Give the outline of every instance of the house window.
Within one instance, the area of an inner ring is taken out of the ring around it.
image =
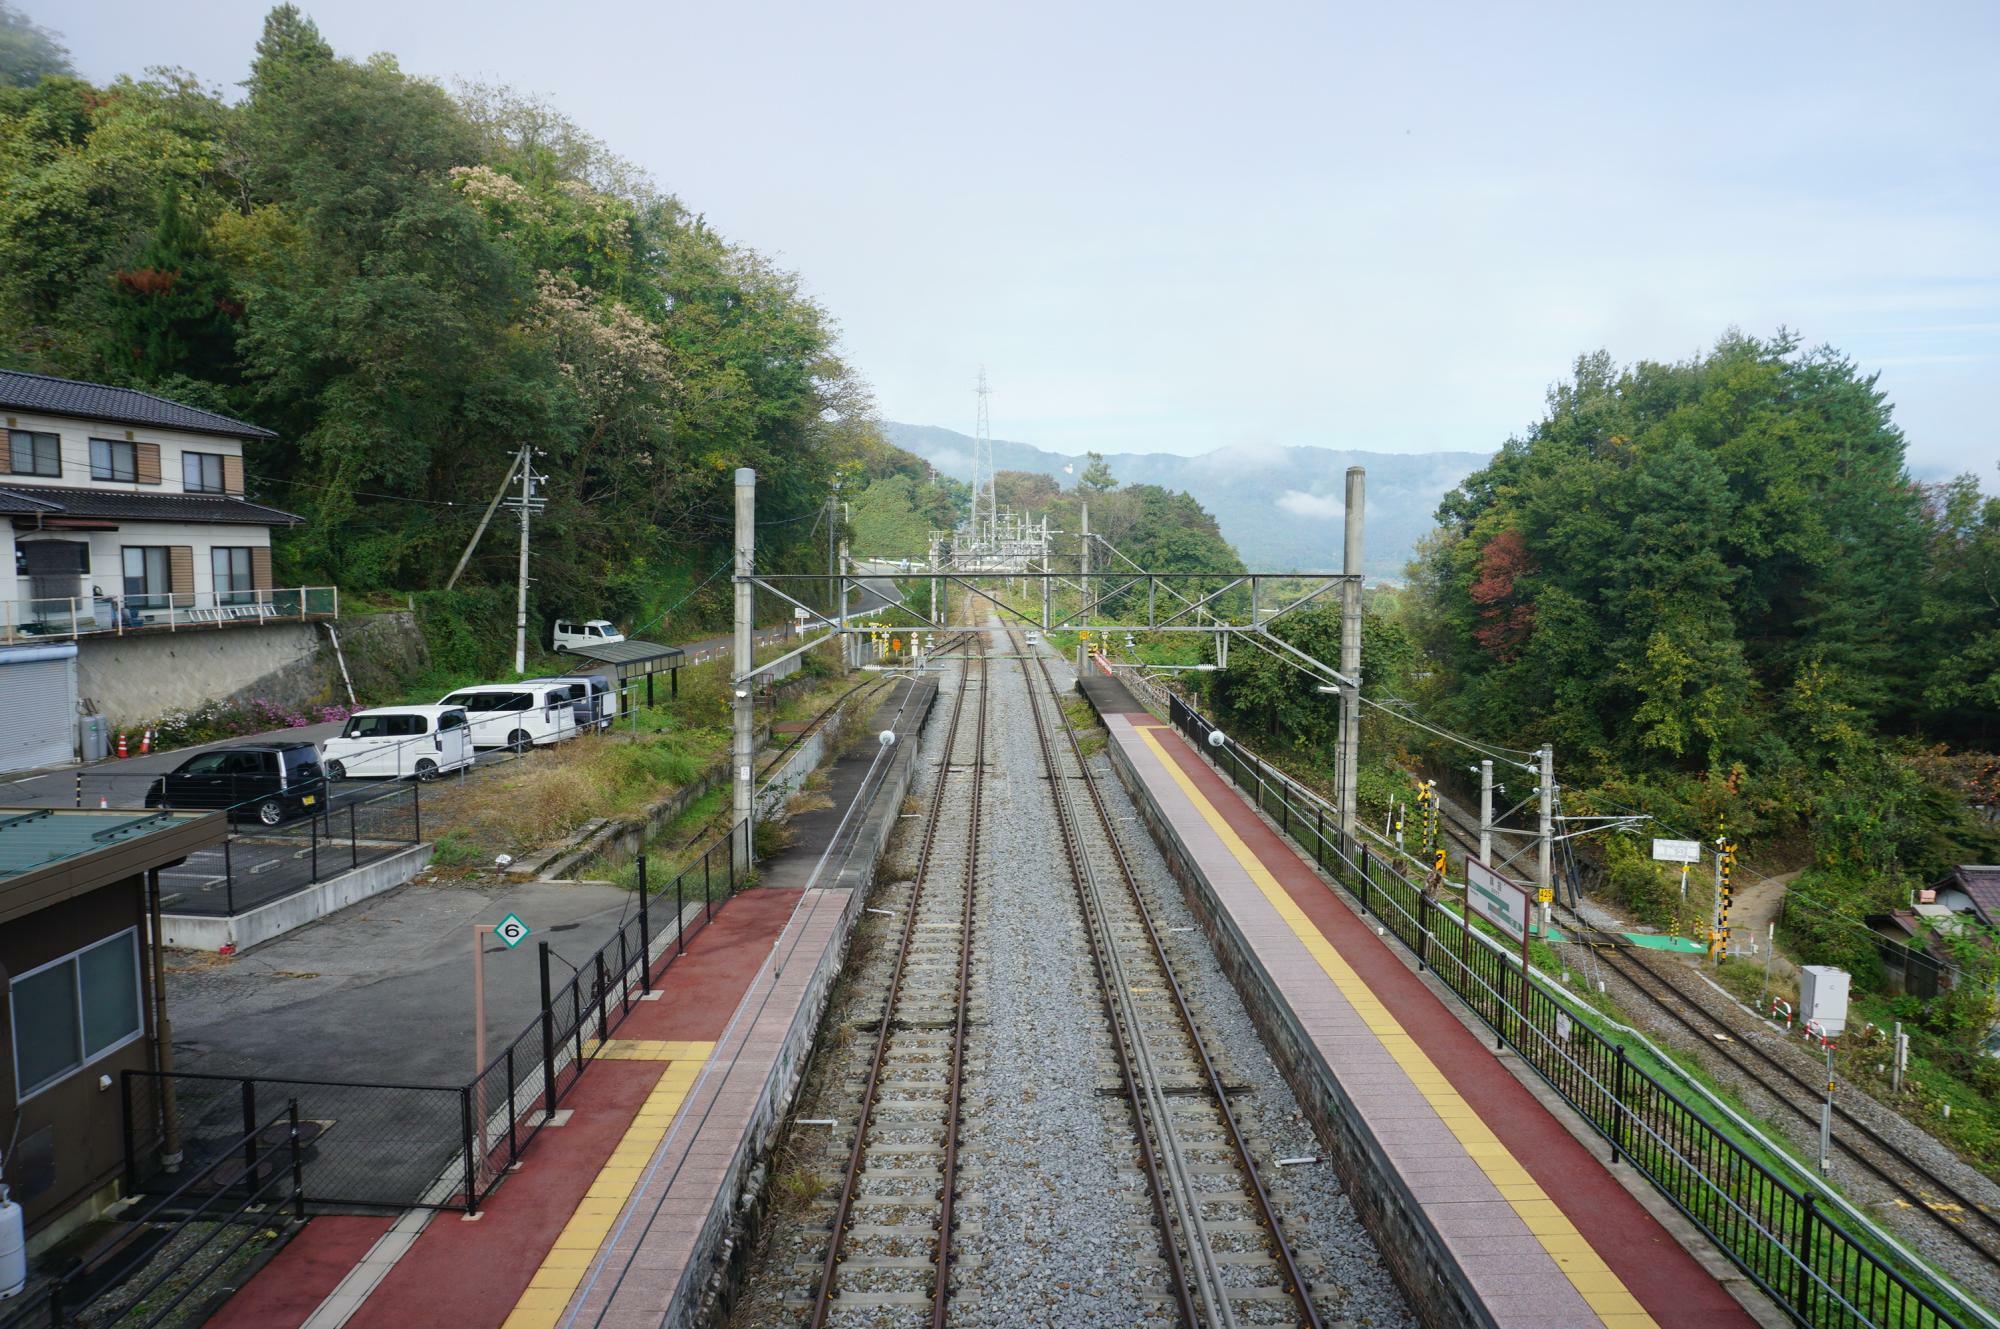
[[[15,430],[9,432],[12,474],[59,478],[61,474],[59,439],[57,434]]]
[[[223,455],[183,451],[183,478],[184,490],[188,492],[225,493]]]
[[[96,480],[137,483],[137,450],[134,442],[110,440],[90,439],[91,479]]]
[[[124,591],[128,608],[147,609],[163,609],[169,606],[171,586],[169,547],[149,547],[127,546],[122,548]]]
[[[253,603],[255,598],[254,575],[252,569],[252,550],[248,547],[216,547],[211,550],[214,587],[217,603],[223,605]]]
[[[17,1097],[21,1101],[71,1075],[91,1062],[138,1038],[142,1029],[136,929],[130,929],[14,978],[9,986]]]
[[[16,544],[16,575],[89,575],[91,571],[90,547],[87,542],[46,539],[22,540]]]

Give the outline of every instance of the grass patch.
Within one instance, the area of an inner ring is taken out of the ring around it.
[[[446,831],[434,840],[431,867],[448,868],[461,867],[471,863],[478,857],[478,849],[456,831]]]

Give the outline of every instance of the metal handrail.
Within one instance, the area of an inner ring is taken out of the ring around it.
[[[1582,1022],[1574,1028],[1614,1054],[1622,1073],[1642,1092],[1649,1090],[1706,1131],[1714,1145],[1727,1152],[1737,1173],[1758,1178],[1797,1212],[1802,1243],[1821,1236],[1830,1244],[1827,1257],[1804,1256],[1749,1209],[1712,1173],[1671,1141],[1630,1101],[1638,1095],[1614,1089],[1536,1024],[1526,1009],[1532,996],[1556,1006],[1559,999],[1532,973],[1525,978],[1529,990],[1517,1003],[1471,968],[1447,938],[1411,912],[1393,893],[1421,889],[1399,876],[1385,883],[1370,872],[1367,852],[1357,866],[1337,836],[1327,837],[1317,818],[1288,816],[1287,834],[1297,839],[1312,822],[1321,864],[1329,847],[1341,871],[1332,875],[1344,885],[1361,877],[1360,907],[1390,923],[1388,930],[1451,988],[1595,1129],[1649,1178],[1664,1196],[1799,1324],[1961,1326],[1965,1323],[1815,1206],[1819,1196],[1794,1189],[1650,1073],[1625,1059],[1623,1048]],[[1634,1155],[1628,1133],[1616,1129],[1620,1121],[1632,1126],[1691,1181],[1747,1220],[1795,1277],[1794,1289],[1778,1290],[1753,1263],[1753,1252],[1741,1251],[1692,1209],[1654,1168]],[[1221,751],[1258,783],[1260,797],[1273,787],[1290,814],[1297,796],[1314,812],[1329,806],[1316,794],[1226,736]],[[1892,1318],[1877,1318],[1856,1304],[1821,1271],[1858,1266],[1882,1278],[1901,1296],[1884,1295],[1883,1302],[1899,1302]],[[1555,1072],[1566,1063],[1612,1107],[1609,1127],[1564,1086]],[[1216,727],[1183,698],[1170,694],[1170,724],[1204,740]],[[1459,929],[1466,930],[1466,920],[1437,909]],[[1517,966],[1517,957],[1499,954],[1501,966]],[[1450,957],[1452,968],[1439,966],[1438,955]]]
[[[90,636],[164,632],[288,622],[304,622],[340,618],[339,587],[327,585],[268,588],[231,592],[176,592],[141,595],[102,595],[34,598],[0,601],[0,642],[72,640]]]

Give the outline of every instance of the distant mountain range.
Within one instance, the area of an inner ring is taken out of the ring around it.
[[[1372,576],[1399,577],[1418,540],[1432,528],[1435,510],[1442,496],[1490,459],[1490,454],[1473,452],[1390,454],[1321,448],[1238,445],[1191,457],[1160,453],[1109,454],[1104,458],[1121,484],[1146,483],[1189,492],[1218,519],[1223,533],[1250,567],[1277,570],[1338,571],[1341,560],[1345,472],[1352,464],[1366,467],[1365,570]],[[885,422],[887,439],[961,481],[971,479],[973,438],[946,428]],[[1046,451],[1032,445],[995,439],[992,450],[997,469],[1046,473],[1069,488],[1083,472],[1087,458]]]

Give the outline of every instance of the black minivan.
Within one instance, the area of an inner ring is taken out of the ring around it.
[[[202,809],[227,809],[232,820],[254,820],[270,827],[323,809],[328,792],[317,746],[309,743],[231,746],[210,749],[191,757],[159,780],[148,793],[145,804],[150,807]]]

